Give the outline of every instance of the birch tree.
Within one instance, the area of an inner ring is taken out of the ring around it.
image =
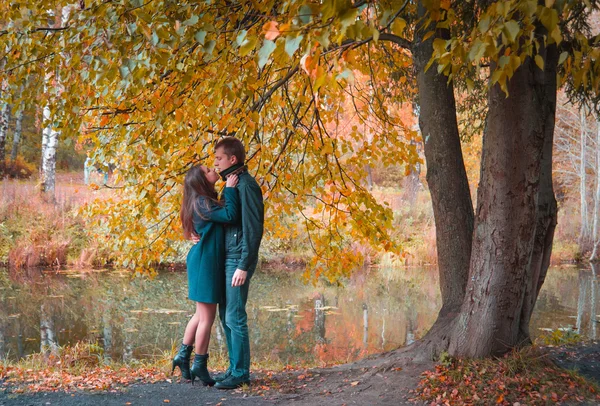
[[[61,66],[54,67],[54,71],[48,72],[45,76],[45,94],[49,95],[48,101],[43,110],[43,116],[42,149],[41,180],[41,190],[45,197],[50,201],[55,201],[56,167],[56,156],[59,139],[59,133],[56,129],[56,118],[57,114],[55,110],[60,104],[59,96],[63,91],[60,75]],[[66,4],[61,10],[59,23],[55,26],[59,30],[64,28],[68,20],[71,6]]]
[[[13,135],[12,146],[11,150],[10,161],[13,166],[18,156],[19,145],[21,141],[22,131],[22,125],[24,116],[24,112],[23,108],[19,108],[16,113],[15,120],[15,129]]]
[[[595,170],[595,189],[594,200],[593,223],[592,235],[593,239],[593,250],[589,261],[596,262],[600,261],[600,188],[600,120],[596,119],[596,130],[595,163],[596,161]]]
[[[0,178],[4,177],[5,163],[5,153],[6,141],[8,132],[9,120],[9,105],[7,100],[3,98],[7,89],[7,85],[5,81],[0,82]]]
[[[580,129],[581,133],[580,138],[580,156],[579,175],[580,183],[579,187],[580,193],[580,232],[579,241],[581,247],[585,247],[589,239],[589,224],[588,213],[587,190],[588,186],[587,177],[587,140],[588,136],[587,125],[587,114],[585,105],[582,105],[580,112]]]

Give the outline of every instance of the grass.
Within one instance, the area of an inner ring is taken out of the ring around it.
[[[112,257],[118,255],[91,237],[87,229],[86,219],[79,215],[79,208],[98,197],[109,196],[112,192],[108,190],[95,190],[83,184],[83,174],[69,172],[57,174],[56,204],[46,202],[41,198],[36,181],[6,180],[0,182],[0,263],[8,264],[15,269],[39,266],[103,267],[110,263]],[[394,214],[394,222],[391,234],[393,239],[400,242],[405,250],[405,257],[392,260],[375,253],[369,248],[356,245],[356,250],[364,251],[371,263],[380,263],[386,266],[412,266],[435,265],[437,261],[435,227],[429,194],[426,188],[421,188],[412,199],[402,187],[375,187],[373,193],[379,201],[388,203]],[[299,228],[295,232],[285,236],[266,234],[261,249],[262,258],[276,267],[294,269],[303,265],[312,252],[304,231]],[[559,214],[552,259],[553,264],[576,261],[582,257],[577,243],[578,219],[571,208],[575,203],[566,200]],[[291,217],[281,220],[294,229],[298,223]]]
[[[56,193],[57,203],[46,202],[42,197],[35,181],[13,181],[5,180],[0,183],[0,263],[8,264],[13,269],[41,266],[57,266],[74,265],[82,267],[105,265],[110,254],[100,248],[88,233],[84,219],[78,215],[79,207],[96,197],[96,193],[81,183],[75,174],[62,174],[58,177]]]
[[[179,368],[171,377],[171,362],[177,350],[178,343],[173,343],[172,348],[159,354],[156,358],[149,360],[133,360],[129,362],[115,361],[104,357],[103,348],[96,342],[79,342],[72,346],[59,347],[54,353],[44,352],[32,354],[18,361],[11,361],[7,359],[0,361],[0,383],[11,387],[11,392],[18,393],[50,392],[59,390],[68,392],[80,390],[89,391],[108,391],[139,382],[152,383],[180,378]],[[323,365],[306,364],[290,366],[269,358],[253,359],[251,369],[254,375],[260,378],[269,377],[278,372],[318,367]],[[210,356],[209,367],[210,371],[224,371],[229,364],[226,354],[215,353]]]
[[[54,353],[38,353],[30,355],[16,363],[6,360],[0,363],[0,381],[4,381],[4,385],[10,385],[14,393],[50,392],[59,390],[68,391],[82,390],[99,391],[105,391],[128,385],[134,382],[146,382],[150,383],[167,380],[166,369],[155,363],[136,362],[135,364],[125,364],[108,360],[103,357],[102,348],[95,343],[79,342],[73,346],[61,347]]]
[[[563,328],[545,332],[536,338],[536,344],[545,345],[559,346],[562,345],[571,345],[580,343],[584,341],[581,335],[574,330],[570,328]]]

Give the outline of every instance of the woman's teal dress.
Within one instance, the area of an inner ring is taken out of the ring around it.
[[[237,188],[225,187],[223,193],[225,205],[221,206],[212,203],[208,210],[201,201],[201,213],[207,220],[201,218],[198,214],[194,212],[194,227],[196,232],[200,237],[200,241],[191,248],[187,256],[187,269],[189,293],[188,297],[191,301],[206,303],[219,303],[223,301],[225,288],[225,272],[224,268],[225,250],[224,224],[236,224],[240,218],[240,203]]]

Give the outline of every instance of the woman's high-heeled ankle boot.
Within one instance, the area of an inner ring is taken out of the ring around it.
[[[190,368],[190,357],[194,346],[182,344],[179,351],[173,359],[172,368],[172,374],[174,371],[175,367],[179,367],[183,378],[189,380],[191,379]]]
[[[196,353],[191,369],[191,379],[193,384],[196,377],[200,379],[200,380],[204,386],[213,386],[216,382],[211,378],[207,368],[207,363],[209,356],[208,354],[200,355]]]

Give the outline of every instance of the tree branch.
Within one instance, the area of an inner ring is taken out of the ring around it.
[[[392,42],[395,43],[401,47],[405,49],[410,50],[412,49],[412,42],[409,41],[403,38],[393,34],[387,33],[381,33],[379,37],[379,40]]]
[[[283,85],[298,71],[299,67],[297,64],[296,66],[290,69],[286,75],[274,84],[272,88],[267,91],[259,100],[255,102],[250,111],[255,111],[259,112],[262,108],[266,102],[272,95],[275,91]]]

